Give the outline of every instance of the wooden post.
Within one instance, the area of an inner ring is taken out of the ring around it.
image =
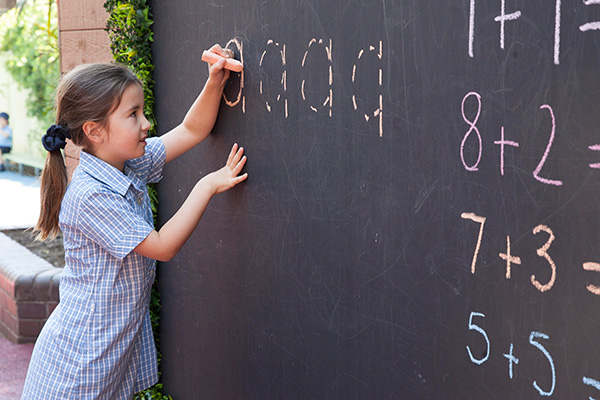
[[[58,17],[61,72],[65,73],[78,65],[88,63],[108,63],[113,61],[108,34],[105,29],[108,14],[104,8],[104,0],[59,0],[58,5]],[[79,160],[79,148],[69,143],[65,150],[66,165],[70,177]]]
[[[14,7],[16,6],[16,0],[0,0],[0,14],[2,14]]]

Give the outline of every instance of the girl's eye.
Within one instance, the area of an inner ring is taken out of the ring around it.
[[[132,113],[130,116],[135,117],[136,116],[136,112],[135,111],[133,112]]]

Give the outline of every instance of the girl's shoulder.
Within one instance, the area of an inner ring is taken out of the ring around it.
[[[108,187],[101,182],[94,179],[87,174],[81,171],[76,169],[73,175],[72,180],[68,186],[62,202],[62,207],[60,208],[69,207],[79,209],[82,202],[84,202],[94,196],[100,194],[106,194],[110,191]]]
[[[74,176],[66,191],[61,204],[61,208],[59,216],[59,224],[64,225],[81,228],[82,224],[89,224],[91,220],[101,219],[107,215],[111,215],[114,218],[118,219],[123,210],[128,210],[130,206],[125,196],[119,189],[112,186],[89,175],[83,171],[78,171]]]

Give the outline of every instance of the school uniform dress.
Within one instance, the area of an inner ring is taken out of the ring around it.
[[[1,127],[0,130],[2,130],[7,136],[6,138],[5,136],[0,134],[0,151],[5,154],[10,153],[10,152],[12,148],[12,128],[8,125],[4,126],[6,127]]]
[[[161,138],[147,139],[146,154],[138,159],[126,161],[124,173],[84,151],[62,202],[59,220],[64,239],[66,264],[60,283],[60,302],[46,323],[35,345],[26,380],[22,399],[62,399],[131,399],[133,394],[155,384],[158,380],[156,354],[149,313],[150,294],[155,274],[155,261],[131,251],[153,231],[153,221],[146,183],[160,181],[166,154]]]

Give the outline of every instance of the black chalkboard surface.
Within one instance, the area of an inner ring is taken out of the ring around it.
[[[245,65],[243,74],[232,74],[214,132],[204,143],[168,165],[159,187],[161,221],[174,214],[198,179],[223,165],[234,141],[247,149],[249,181],[213,199],[194,235],[174,260],[162,265],[159,277],[163,303],[161,329],[163,382],[173,399],[562,399],[600,399],[600,112],[600,5],[595,1],[527,0],[462,0],[444,1],[174,0],[154,3],[156,108],[160,133],[178,125],[208,76],[200,55],[215,42],[233,48]]]

